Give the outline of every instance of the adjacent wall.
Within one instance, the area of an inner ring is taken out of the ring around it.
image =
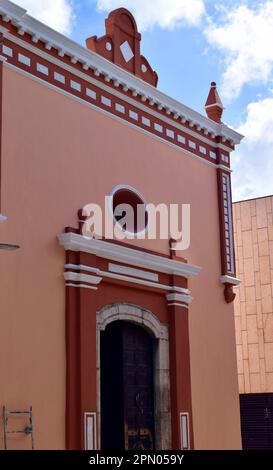
[[[235,289],[237,295],[235,303],[235,317],[238,369],[239,389],[240,393],[259,392],[273,392],[273,254],[273,196],[241,202],[233,204],[237,269],[237,273],[242,282],[241,286]]]

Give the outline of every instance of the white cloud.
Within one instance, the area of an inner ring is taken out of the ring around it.
[[[15,0],[15,3],[26,9],[29,14],[44,23],[56,30],[60,31],[59,32],[68,34],[71,30],[71,26],[73,18],[73,13],[71,0]]]
[[[235,98],[239,95],[242,88],[246,83],[257,82],[265,83],[270,80],[273,67],[273,1],[268,1],[261,3],[256,2],[256,8],[252,9],[245,5],[241,5],[237,7],[232,11],[225,10],[222,24],[217,24],[210,20],[209,25],[206,30],[205,33],[209,43],[217,48],[225,54],[226,64],[226,68],[223,75],[223,82],[222,91],[225,98],[230,100]]]
[[[205,12],[204,0],[122,0],[97,0],[97,4],[100,11],[110,11],[122,6],[129,9],[135,16],[139,29],[143,31],[151,28],[155,26],[158,26],[164,29],[173,29],[181,24],[186,23],[193,26],[198,25]]]
[[[238,131],[246,136],[244,140],[234,154],[232,162],[233,170],[233,192],[234,200],[239,200],[273,194],[273,97],[268,97],[249,104],[247,108],[247,114],[245,122],[239,127]]]

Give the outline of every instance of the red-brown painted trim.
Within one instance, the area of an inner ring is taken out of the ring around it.
[[[80,360],[80,346],[79,342],[80,338],[80,326],[79,311],[80,307],[79,296],[79,289],[66,288],[66,448],[69,450],[81,449],[80,428],[81,430],[80,413],[80,370],[79,366]],[[71,256],[71,252],[66,252],[66,262],[72,262],[71,259],[75,260],[75,256]]]
[[[216,154],[216,148],[186,133],[188,129],[194,130],[195,133],[206,138],[209,141],[220,144],[222,140],[219,136],[215,138],[205,135],[203,130],[199,130],[193,126],[191,128],[189,122],[182,124],[184,130],[180,130],[164,121],[149,114],[149,110],[155,108],[148,101],[142,102],[140,97],[134,97],[130,94],[130,98],[146,107],[148,111],[143,111],[112,94],[112,89],[118,90],[112,83],[107,83],[108,91],[103,90],[98,86],[89,83],[89,82],[21,47],[5,38],[5,44],[13,50],[13,57],[6,56],[7,62],[24,71],[44,81],[81,99],[118,117],[123,120],[143,129],[147,132],[156,135],[164,140],[190,152],[195,155],[212,163],[216,163],[216,159],[210,155]],[[75,74],[77,70],[83,72],[79,64],[72,64],[70,60],[59,57],[57,53],[47,50],[38,43],[34,45],[38,49],[42,50],[53,57],[75,69]],[[31,66],[25,65],[18,61],[18,53],[24,54],[31,59]],[[48,75],[38,72],[36,67],[38,62],[47,67],[49,71]],[[66,83],[62,84],[54,79],[54,72],[60,73],[65,77]],[[84,73],[93,77],[97,81],[105,84],[104,80],[99,77],[95,76],[94,72],[90,70],[84,72]],[[69,84],[71,80],[75,81],[81,85],[81,91],[74,90]],[[86,95],[86,88],[92,89],[96,93],[96,97],[92,98]],[[34,46],[29,36],[25,32],[23,40]],[[102,96],[112,101],[109,106],[102,102]],[[122,113],[115,108],[117,104],[124,106],[124,113]],[[150,121],[150,127],[141,121],[146,118]],[[137,119],[130,117],[130,111],[138,115]],[[162,126],[162,133],[155,128],[155,124]],[[226,141],[225,145],[232,151],[235,147],[230,145]],[[229,162],[221,161],[221,165],[229,167]],[[165,115],[164,110],[155,110],[159,114]],[[122,90],[118,91],[128,96],[129,92]],[[178,136],[184,137],[185,142],[180,142]],[[168,115],[169,119],[176,121],[172,115]],[[173,136],[167,135],[167,130],[172,132]],[[18,33],[12,32],[18,38]],[[191,145],[195,144],[195,148]],[[206,154],[202,153],[206,150]]]
[[[97,412],[97,379],[96,375],[97,370],[96,365],[96,314],[97,310],[96,306],[97,300],[97,292],[87,289],[82,288],[78,289],[79,303],[79,309],[78,313],[79,317],[79,335],[80,361],[78,365],[80,372],[80,383],[75,385],[80,387],[80,419],[81,427],[80,431],[81,441],[81,449],[84,449],[85,445],[84,432],[84,412]]]
[[[173,449],[177,450],[181,449],[180,412],[189,412],[190,440],[190,449],[194,450],[194,438],[192,412],[191,378],[190,367],[190,353],[189,332],[188,309],[175,306],[168,306],[169,319],[170,347],[170,368],[171,390],[171,403],[172,425],[172,433]]]
[[[158,78],[157,74],[151,67],[147,59],[140,54],[141,35],[138,31],[136,22],[132,14],[126,8],[120,8],[111,12],[105,22],[106,30],[106,34],[98,39],[96,35],[86,40],[86,44],[89,49],[99,54],[103,57],[121,67],[127,71],[139,77],[153,86],[157,86]],[[125,60],[122,54],[120,46],[126,42],[129,44],[133,57],[128,61]],[[146,70],[142,71],[142,66],[145,66]]]
[[[236,277],[235,248],[234,245],[233,218],[232,198],[231,179],[230,174],[221,169],[217,169],[218,200],[219,208],[220,245],[221,253],[221,274],[233,277]],[[235,298],[232,285],[228,284],[225,284],[224,289],[224,293],[225,301],[228,303],[232,302]],[[227,196],[229,193],[229,201]],[[229,214],[226,214],[228,210]]]
[[[66,448],[69,450],[77,450],[84,449],[84,412],[96,412],[97,407],[96,360],[96,292],[90,290],[79,288],[67,287],[66,290],[66,392]],[[66,255],[66,263],[83,263],[82,253],[75,253],[68,251]]]
[[[222,171],[218,170],[216,175],[217,177],[218,198],[219,218],[219,226],[220,244],[220,248],[221,254],[220,252],[221,260],[221,275],[226,274],[225,250],[224,226],[223,216],[224,212],[223,199],[222,187],[221,176],[221,172]]]
[[[121,246],[126,248],[130,248],[138,251],[152,254],[169,259],[174,259],[181,262],[186,263],[188,261],[183,258],[178,256],[174,256],[172,251],[169,255],[164,253],[159,253],[156,251],[142,247],[140,247],[134,244],[134,245],[121,241],[113,239],[110,239],[103,237],[101,239],[110,243]],[[65,227],[64,232],[67,233],[76,233],[82,235],[84,235],[83,234],[82,230],[84,221],[88,218],[82,215],[82,213],[83,209],[79,209],[78,214],[78,219],[79,217],[78,224],[78,228],[70,227]],[[175,242],[177,242],[176,239]]]
[[[233,291],[233,286],[230,284],[226,283],[224,289],[224,296],[227,303],[230,303],[234,301],[236,296],[236,295]]]
[[[230,174],[223,170],[219,169],[217,171],[219,202],[220,228],[221,250],[222,275],[236,276],[235,255],[234,247],[233,230],[232,206]],[[227,195],[229,191],[230,200],[228,202]],[[226,241],[228,241],[229,245],[226,245]],[[231,231],[230,235],[227,234]],[[229,220],[226,220],[228,216]],[[227,251],[229,248],[229,252]]]
[[[75,64],[71,62],[71,57],[66,54],[62,57],[58,55],[58,50],[53,47],[50,50],[46,49],[46,43],[39,39],[38,42],[33,43],[31,34],[25,32],[23,36],[18,34],[17,28],[10,22],[3,21],[0,15],[0,25],[6,28],[9,28],[10,33],[19,39],[24,41],[29,44],[46,53],[54,58],[75,69],[75,74],[77,70],[78,71],[83,72],[82,65],[79,61]],[[214,142],[218,141],[224,143],[230,150],[230,151],[234,150],[234,146],[228,141],[224,142],[220,136],[215,138],[210,135],[206,135],[203,129],[200,130],[199,131],[195,124],[192,128],[188,120],[182,125],[187,129],[192,129],[196,133]],[[122,85],[118,88],[119,92],[126,96],[130,95],[135,101],[144,104],[149,109],[154,109],[154,105],[151,105],[148,100],[143,103],[140,96],[134,96],[129,92],[123,90]],[[94,70],[90,69],[88,71],[84,71],[84,73],[94,78],[98,81],[105,84],[104,77],[95,75]],[[113,89],[117,89],[112,79],[107,85]],[[158,114],[166,115],[166,110],[162,109],[163,110],[157,109]],[[176,122],[176,120],[172,112],[168,117]]]
[[[138,286],[110,278],[102,280],[96,291],[77,287],[66,287],[66,343],[67,365],[66,438],[67,449],[84,449],[84,413],[91,412],[97,412],[97,389],[96,312],[103,306],[118,302],[127,302],[142,306],[153,312],[164,323],[169,323],[170,329],[170,344],[171,413],[173,436],[172,449],[179,449],[181,442],[179,412],[188,412],[190,417],[190,434],[191,448],[193,448],[193,428],[192,419],[189,336],[188,321],[188,308],[168,306],[164,290],[160,291],[144,286]],[[114,261],[100,258],[92,254],[80,252],[67,251],[66,258],[66,264],[92,267],[106,270],[108,263]],[[159,282],[164,281],[165,285],[176,285],[187,288],[187,279],[158,272]]]
[[[148,279],[144,279],[136,274],[132,275],[128,274],[124,274],[127,280],[117,279],[114,277],[107,277],[100,273],[95,274],[103,279],[97,288],[103,284],[108,284],[124,286],[126,288],[131,288],[137,290],[145,291],[159,295],[163,295],[171,293],[170,289],[174,286],[181,288],[187,289],[187,279],[180,276],[161,273],[156,270],[149,270],[145,268],[127,264],[120,262],[98,257],[92,254],[83,253],[81,254],[82,264],[78,264],[77,258],[72,262],[67,264],[65,267],[65,272],[70,272],[88,275],[89,274],[93,275],[85,269],[81,268],[82,266],[90,268],[96,268],[103,272],[114,276],[120,274],[109,270],[108,264],[114,264],[121,267],[139,269],[143,272],[157,274],[158,276],[158,281],[149,281]],[[73,285],[79,285],[90,286],[90,283],[83,281],[65,281],[68,283],[73,282]],[[147,282],[152,282],[159,287],[156,287],[146,285]],[[141,282],[138,284],[132,281],[132,279],[136,279]],[[73,266],[68,267],[70,263]]]

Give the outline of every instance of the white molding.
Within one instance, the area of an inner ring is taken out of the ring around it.
[[[153,282],[142,279],[137,278],[119,274],[112,273],[104,271],[99,271],[99,274],[102,276],[128,282],[134,283],[139,285],[146,286],[158,289],[165,290],[173,290],[173,287],[171,286],[166,285]]]
[[[181,449],[182,450],[190,450],[190,428],[189,430],[190,424],[189,413],[187,412],[181,412],[179,413],[180,429]],[[183,418],[186,418],[186,433],[185,431],[184,433],[185,429],[183,425]]]
[[[112,322],[118,320],[125,320],[144,325],[153,333],[154,337],[159,340],[168,341],[169,337],[169,325],[161,322],[155,314],[151,311],[138,305],[125,302],[117,302],[119,303],[110,304],[106,305],[97,312],[97,326],[100,331],[105,331],[106,327]]]
[[[76,284],[69,282],[71,283],[66,283],[65,286],[68,287],[84,288],[92,290],[99,290],[97,289],[99,288],[88,285],[84,284]]]
[[[7,58],[1,55],[0,56],[0,62],[1,62],[5,63],[7,60]]]
[[[94,451],[92,450],[97,450],[97,413],[95,412],[84,412],[84,436],[85,450],[87,451],[89,450]],[[91,421],[92,425],[91,429],[90,429],[89,424],[89,420]],[[90,436],[90,430],[91,432],[92,433]]]
[[[97,106],[92,104],[85,100],[42,79],[9,63],[5,62],[5,66],[49,88],[74,100],[88,107],[93,110],[97,111],[116,121],[136,130],[154,139],[171,147],[185,155],[198,160],[211,167],[216,168],[222,169],[231,174],[231,169],[223,165],[219,165],[209,161],[204,158],[197,155],[161,137],[118,116]]]
[[[142,193],[137,190],[137,189],[130,185],[124,184],[118,184],[112,189],[110,193],[110,198],[112,195],[113,197],[115,193],[120,190],[124,190],[124,189],[136,194],[142,201],[145,205],[147,204],[144,197]]]
[[[152,269],[159,272],[176,275],[187,278],[191,278],[197,276],[202,268],[200,267],[157,255],[112,243],[106,241],[86,238],[81,235],[73,233],[64,233],[58,236],[59,242],[65,249],[78,252],[80,251],[93,254],[99,257],[147,269]]]
[[[158,274],[151,272],[141,270],[134,268],[132,268],[125,266],[109,263],[108,266],[108,270],[114,273],[120,274],[124,274],[128,276],[132,276],[151,281],[158,282],[159,279]]]
[[[124,276],[117,274],[109,272],[102,271],[97,268],[95,268],[83,265],[65,264],[65,269],[77,270],[95,273],[98,275],[125,281],[139,284],[157,288],[159,289],[173,291],[177,292],[181,294],[190,295],[190,290],[176,286],[172,286],[156,283],[135,278],[128,276]]]
[[[210,105],[206,105],[205,108],[205,109],[209,109],[215,107],[219,107],[219,103],[217,102],[214,103]],[[223,109],[226,109],[222,107],[224,106],[222,106],[220,107]]]
[[[171,294],[167,294],[166,297],[169,302],[173,302],[177,303],[180,302],[188,305],[192,302],[193,298],[191,295],[186,295],[174,293],[169,293]]]
[[[224,275],[220,277],[220,282],[224,284],[227,284],[225,283],[231,284],[235,286],[239,285],[241,282],[241,280],[237,278],[231,277],[233,276]]]
[[[83,265],[66,264],[64,269],[70,269],[79,271],[83,271],[95,273],[102,277],[106,277],[127,282],[134,283],[140,285],[156,288],[161,290],[174,291],[186,295],[186,296],[190,294],[190,290],[179,287],[166,285],[134,277],[129,276],[106,271],[102,271],[97,268],[95,268]]]
[[[233,141],[238,144],[241,140],[243,136],[223,124],[221,125],[213,121],[164,94],[151,85],[107,60],[98,54],[80,45],[28,15],[25,10],[15,5],[7,0],[0,0],[0,13],[5,17],[9,18],[15,22],[17,27],[33,36],[41,39],[45,44],[49,44],[66,54],[83,65],[98,71],[110,79],[119,82],[128,89],[132,90],[163,107],[167,110],[171,110],[173,113],[197,124],[209,131]],[[74,74],[77,73],[75,68]]]
[[[168,303],[168,306],[177,306],[177,307],[189,309],[189,305],[180,303],[172,302],[174,303]]]
[[[64,278],[66,281],[83,282],[93,285],[98,285],[102,280],[102,278],[101,277],[84,274],[80,273],[70,272],[65,272],[64,274]]]
[[[4,27],[0,25],[0,32],[3,34],[9,33],[9,29]],[[1,0],[0,0],[0,4],[1,4]]]
[[[23,8],[12,2],[5,0],[1,0],[0,3],[0,11],[4,13],[5,13],[5,15],[14,20],[18,20],[19,21],[27,12],[27,10]]]
[[[0,223],[2,223],[6,221],[7,220],[7,216],[6,216],[2,214],[0,214]]]
[[[220,165],[215,165],[217,168],[223,170],[228,173],[232,173],[234,171],[232,170],[228,167],[224,166],[226,165],[218,164]]]
[[[42,58],[75,75],[75,76],[84,80],[111,94],[116,97],[147,113],[185,133],[215,148],[219,148],[230,153],[231,149],[223,144],[222,143],[218,144],[199,134],[192,130],[181,125],[177,122],[167,117],[131,98],[121,93],[117,90],[91,77],[85,73],[80,71],[43,51],[15,36],[8,32],[3,35],[12,42],[20,46]]]
[[[81,271],[91,272],[97,275],[99,275],[100,271],[98,268],[91,267],[80,264],[65,264],[65,269]]]

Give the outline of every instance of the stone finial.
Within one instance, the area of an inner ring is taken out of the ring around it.
[[[221,120],[224,108],[222,102],[218,93],[216,83],[212,81],[210,90],[205,106],[205,108],[208,118],[218,123],[221,123]]]

